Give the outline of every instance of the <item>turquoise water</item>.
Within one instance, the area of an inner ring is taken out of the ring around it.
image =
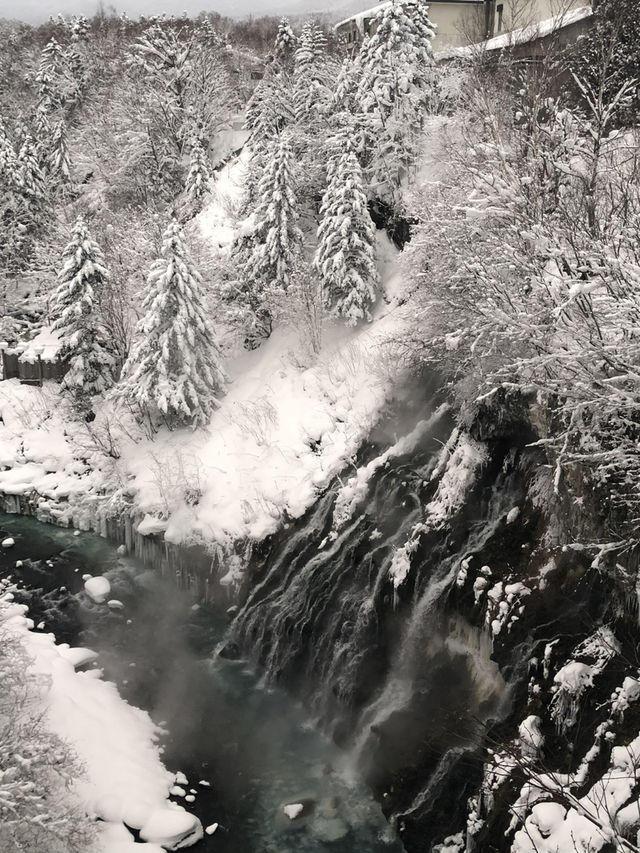
[[[24,600],[30,605],[32,618],[61,640],[89,646],[99,652],[98,664],[129,701],[146,709],[166,727],[164,761],[171,770],[183,770],[196,794],[195,803],[185,805],[199,816],[205,826],[217,822],[220,828],[192,849],[232,853],[314,853],[325,850],[340,853],[398,853],[403,849],[368,790],[348,773],[348,758],[314,729],[301,707],[282,691],[267,689],[244,663],[224,660],[215,653],[224,638],[228,622],[224,607],[201,607],[152,572],[125,558],[100,537],[41,524],[29,518],[0,514],[0,536],[12,535],[16,547],[0,553],[0,573],[24,588]],[[82,593],[84,573],[107,575],[112,585],[111,597],[120,600],[125,608],[116,611],[93,603]],[[283,805],[301,802],[305,807],[302,818],[292,821],[282,812]],[[199,780],[210,782],[210,788],[198,785]],[[16,560],[25,562],[16,570]]]

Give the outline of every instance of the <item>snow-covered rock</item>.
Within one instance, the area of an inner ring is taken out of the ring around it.
[[[4,539],[3,539],[1,543],[1,547],[5,549],[9,549],[15,545],[15,541],[12,537],[8,537]]]
[[[108,597],[111,590],[111,586],[108,580],[104,576],[89,577],[84,583],[84,590],[95,603],[103,603]]]
[[[59,653],[64,659],[68,661],[77,669],[90,663],[96,660],[98,656],[96,652],[90,649],[79,647],[70,648],[66,643],[58,646]]]
[[[181,848],[191,846],[203,836],[203,830],[200,821],[194,816],[179,806],[169,807],[157,809],[152,812],[140,830],[140,836],[145,841],[156,843],[169,850],[177,850]]]
[[[301,803],[296,803],[283,806],[283,812],[290,820],[294,820],[299,817],[304,810],[304,805]]]

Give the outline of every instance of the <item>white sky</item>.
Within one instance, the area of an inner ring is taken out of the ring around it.
[[[250,14],[258,15],[302,12],[311,9],[315,10],[332,4],[317,0],[259,0],[112,0],[117,12],[125,12],[131,17],[136,17],[141,14],[159,14],[164,12],[178,14],[184,11],[193,16],[201,11],[216,11],[225,15],[240,17]],[[59,13],[66,15],[83,14],[90,18],[97,10],[97,0],[0,0],[0,18],[15,19],[33,23],[43,22]],[[111,5],[110,0],[105,0],[105,7]]]

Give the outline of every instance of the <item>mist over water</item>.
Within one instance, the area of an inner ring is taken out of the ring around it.
[[[315,730],[301,706],[281,690],[265,688],[244,662],[224,660],[215,653],[226,633],[227,616],[211,607],[200,607],[153,572],[117,557],[114,549],[98,537],[50,527],[24,517],[0,515],[0,533],[15,537],[16,547],[0,554],[0,574],[39,592],[23,594],[36,622],[45,621],[44,630],[56,633],[57,621],[64,623],[66,641],[98,650],[104,677],[116,682],[124,698],[150,711],[154,719],[166,726],[164,761],[171,770],[183,770],[196,794],[195,803],[182,803],[199,816],[205,826],[215,822],[221,824],[215,835],[207,836],[194,849],[233,853],[314,853],[331,849],[337,853],[396,853],[403,849],[371,794],[358,778],[348,773],[346,756]],[[83,573],[105,574],[111,582],[111,596],[126,605],[120,612],[92,603],[81,590]],[[304,817],[291,822],[281,810],[286,803],[304,803]],[[16,571],[15,560],[24,560],[24,566]],[[200,779],[210,783],[210,787],[199,786]]]

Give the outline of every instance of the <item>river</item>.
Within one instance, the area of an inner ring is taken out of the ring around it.
[[[282,690],[266,687],[244,661],[227,661],[215,653],[224,641],[228,624],[227,605],[201,606],[151,570],[118,555],[114,547],[96,535],[49,526],[26,517],[0,514],[0,537],[12,536],[16,546],[0,552],[0,576],[9,577],[24,591],[15,596],[29,605],[35,623],[65,642],[90,647],[100,654],[96,663],[130,703],[145,708],[166,730],[163,759],[171,771],[183,771],[196,795],[195,803],[184,803],[205,825],[220,824],[214,835],[207,836],[193,849],[232,853],[312,853],[328,850],[343,853],[397,853],[403,849],[366,786],[354,776],[349,758],[316,730],[300,705]],[[111,595],[125,606],[119,611],[95,604],[83,593],[83,574],[107,575],[112,587]],[[304,803],[305,811],[300,819],[290,821],[281,810],[286,803]]]

